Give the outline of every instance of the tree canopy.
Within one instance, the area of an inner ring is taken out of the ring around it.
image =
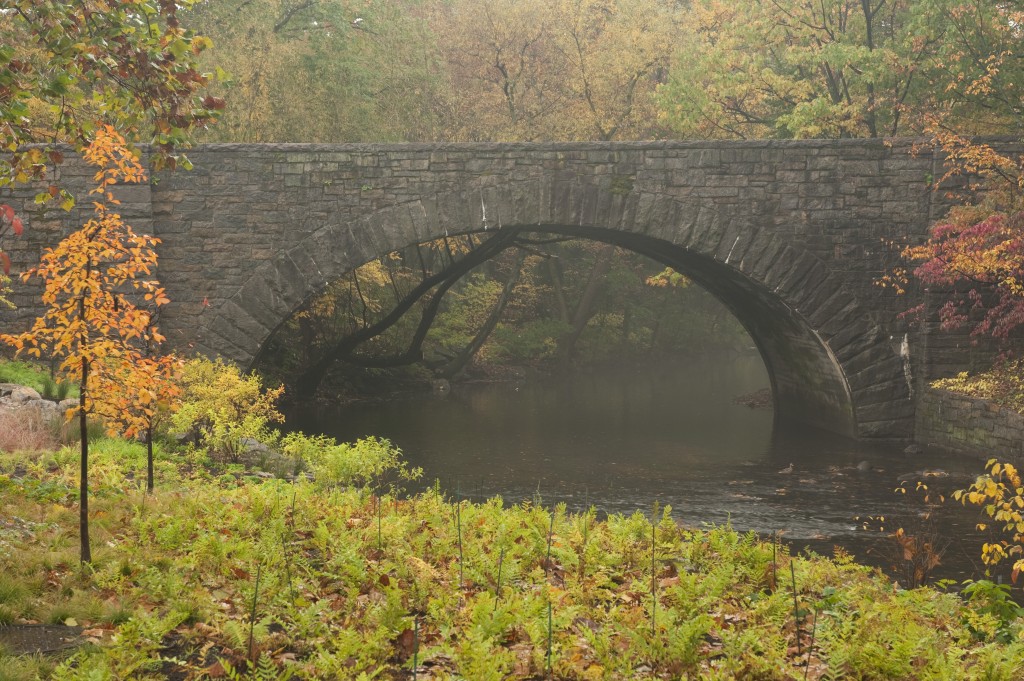
[[[197,56],[213,44],[180,24],[178,10],[194,1],[172,2],[157,0],[94,0],[86,2],[11,0],[0,14],[0,31],[6,38],[0,49],[0,145],[5,156],[0,157],[0,186],[45,178],[48,165],[61,163],[60,151],[25,145],[67,143],[84,150],[102,125],[110,125],[131,141],[152,143],[157,164],[176,165],[175,148],[188,142],[192,131],[212,121],[224,101],[202,93],[211,77],[198,69]]]
[[[229,101],[224,124],[213,129],[211,139],[245,141],[488,141],[664,138],[669,137],[827,137],[919,135],[941,125],[963,134],[1020,131],[1022,116],[1019,88],[1023,67],[1020,0],[770,0],[762,2],[631,0],[389,0],[382,2],[306,0],[231,0],[194,5],[185,15],[196,29],[212,38],[217,48],[200,55],[203,66],[231,74],[231,81],[217,88]]]
[[[1002,131],[1021,126],[1020,77],[1023,68],[1019,4],[986,0],[828,0],[821,2],[781,0],[753,3],[695,0],[684,28],[669,84],[660,92],[664,114],[675,132],[685,137],[875,137],[922,134],[935,124],[954,125],[965,134]],[[991,85],[988,95],[977,88],[984,79]]]

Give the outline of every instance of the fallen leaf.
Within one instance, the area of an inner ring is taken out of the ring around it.
[[[412,629],[407,628],[400,633],[396,641],[396,645],[398,649],[398,656],[400,660],[405,660],[412,656],[415,644],[415,635]]]
[[[211,678],[224,678],[226,675],[226,671],[219,660],[205,669],[204,671],[207,676]]]

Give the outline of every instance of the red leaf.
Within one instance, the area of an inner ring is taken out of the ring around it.
[[[14,219],[15,214],[13,208],[6,204],[0,204],[0,213],[6,221],[10,221]]]
[[[400,633],[395,643],[398,650],[398,655],[401,660],[408,659],[412,654],[416,645],[415,634],[412,629],[407,628]]]
[[[221,110],[225,108],[226,104],[225,100],[222,98],[212,96],[208,96],[203,99],[203,104],[206,108],[216,110]]]
[[[21,235],[23,232],[23,226],[22,221],[18,218],[14,218],[12,221],[12,226],[13,230],[16,235]]]
[[[2,264],[3,270],[5,275],[10,273],[11,266],[11,262],[9,258],[6,253],[0,251],[0,264]]]

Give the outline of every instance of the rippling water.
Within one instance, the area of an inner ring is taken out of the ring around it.
[[[763,533],[781,532],[788,541],[826,553],[839,544],[864,562],[889,567],[880,533],[862,529],[866,516],[884,516],[888,527],[894,519],[909,528],[918,526],[921,507],[893,490],[902,481],[926,480],[933,488],[949,490],[967,485],[982,468],[981,462],[932,452],[909,456],[902,447],[860,443],[810,429],[775,425],[771,408],[752,408],[735,403],[735,397],[769,386],[760,358],[754,357],[599,371],[563,379],[455,386],[448,396],[417,395],[378,403],[360,403],[292,416],[288,426],[349,440],[368,435],[386,437],[403,450],[409,462],[424,469],[424,487],[437,481],[449,495],[478,499],[501,495],[508,503],[539,499],[545,506],[564,502],[571,511],[592,505],[604,513],[650,513],[655,503],[672,506],[674,516],[687,525],[730,522],[737,529]],[[948,547],[939,576],[958,578],[975,574],[980,537],[972,536],[976,513],[948,503],[934,514],[934,523]]]

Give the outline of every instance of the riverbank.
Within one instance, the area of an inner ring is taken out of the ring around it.
[[[161,453],[157,462],[157,491],[147,497],[135,481],[144,467],[141,446],[104,439],[93,448],[93,565],[82,568],[76,560],[76,455],[73,451],[0,457],[0,489],[5,515],[0,534],[0,623],[70,625],[84,645],[62,658],[0,656],[0,676],[7,678],[87,678],[180,679],[223,678],[254,661],[263,678],[413,678],[501,679],[757,678],[762,679],[1019,679],[1024,673],[1024,623],[1000,612],[998,597],[986,592],[969,601],[932,589],[904,590],[840,553],[834,560],[802,555],[723,527],[695,532],[659,514],[654,525],[641,513],[599,522],[591,515],[527,505],[456,503],[432,491],[402,499],[347,484],[328,484],[327,474],[295,483],[259,478],[237,465],[214,477],[199,454]]]

